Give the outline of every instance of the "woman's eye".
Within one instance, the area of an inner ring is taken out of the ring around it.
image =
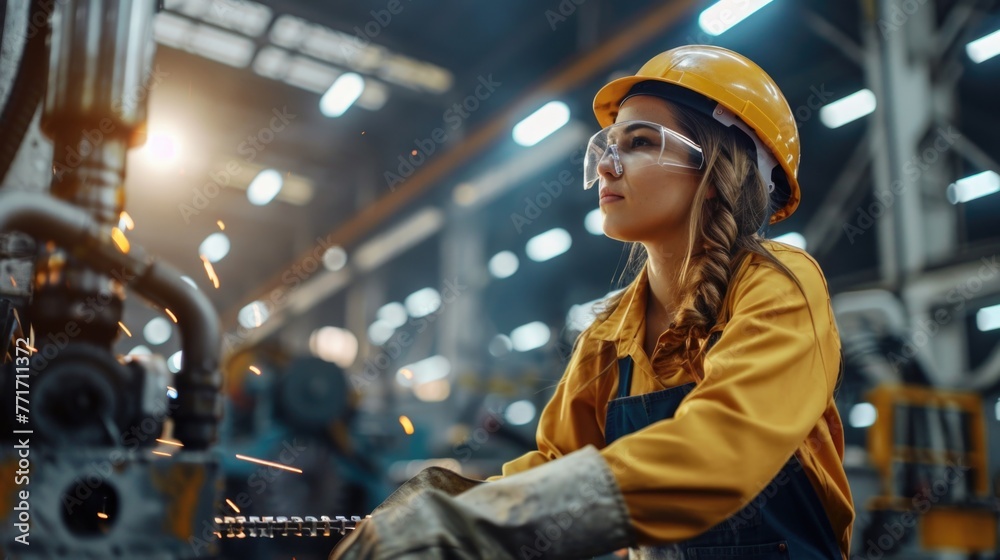
[[[630,143],[631,148],[636,148],[646,146],[650,146],[654,144],[651,141],[641,136],[633,137]]]

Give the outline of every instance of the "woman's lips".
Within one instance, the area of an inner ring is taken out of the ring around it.
[[[599,200],[599,204],[602,205],[613,203],[624,199],[624,197],[619,196],[611,194],[606,194],[601,196]]]

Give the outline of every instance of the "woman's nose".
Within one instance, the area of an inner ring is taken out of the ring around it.
[[[620,158],[617,144],[611,144],[597,164],[598,175],[605,175],[609,177],[619,177],[623,174],[623,169]]]

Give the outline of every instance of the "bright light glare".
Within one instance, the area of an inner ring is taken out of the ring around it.
[[[272,201],[280,191],[283,185],[283,177],[281,173],[274,169],[264,169],[257,174],[248,187],[246,192],[248,200],[253,204],[259,206],[265,205]]]
[[[180,145],[176,136],[168,133],[156,132],[148,135],[146,142],[139,151],[150,161],[159,165],[167,165],[173,163],[178,159],[180,151]]]
[[[877,417],[877,409],[871,404],[866,402],[862,402],[854,405],[851,410],[849,416],[849,422],[852,427],[859,428],[864,428],[873,425]]]
[[[204,256],[208,261],[213,263],[218,262],[224,258],[228,253],[230,249],[230,242],[225,233],[220,232],[216,232],[209,235],[201,244],[199,248],[199,255]]]
[[[600,208],[596,208],[587,213],[584,221],[585,229],[590,233],[594,235],[604,235],[603,226],[603,216]]]
[[[450,373],[450,362],[446,357],[439,355],[435,355],[402,367],[397,371],[396,378],[397,383],[404,387],[412,387],[446,378]]]
[[[837,128],[872,113],[875,109],[877,104],[876,98],[873,92],[867,89],[863,89],[820,108],[820,121],[829,128]]]
[[[806,240],[800,233],[794,232],[789,232],[791,233],[784,234],[773,239],[775,241],[796,247],[805,250],[807,245]]]
[[[534,417],[536,412],[536,408],[533,403],[527,400],[520,400],[510,404],[506,409],[504,415],[507,421],[513,425],[523,425],[529,423]]]
[[[538,235],[530,239],[526,245],[526,253],[529,258],[537,262],[543,262],[559,255],[567,251],[572,246],[572,239],[569,233],[565,230],[561,228],[554,228]]]
[[[324,266],[331,271],[337,271],[342,269],[347,263],[347,255],[345,250],[339,246],[333,246],[325,251],[322,258]]]
[[[535,349],[543,346],[549,341],[551,334],[550,329],[544,322],[536,321],[519,327],[513,330],[510,336],[514,350],[523,352]]]
[[[380,346],[386,343],[392,336],[395,332],[395,328],[384,321],[380,320],[377,320],[369,326],[367,333],[369,339],[373,345]]]
[[[946,195],[949,201],[953,204],[968,202],[1000,191],[1000,175],[991,170],[988,170],[959,180],[948,186]]]
[[[408,311],[409,315],[415,318],[419,318],[433,313],[439,309],[441,304],[441,298],[439,293],[434,288],[428,287],[417,291],[406,297],[404,301],[406,310]]]
[[[396,302],[391,302],[382,306],[376,313],[376,318],[388,324],[395,329],[405,324],[408,319],[407,311],[403,304]]]
[[[333,118],[343,115],[361,95],[364,90],[364,79],[356,73],[348,72],[338,77],[322,97],[320,101],[320,109],[323,115]]]
[[[569,122],[570,111],[567,105],[560,101],[551,101],[514,126],[512,134],[514,141],[522,146],[529,147],[536,144]]]
[[[977,326],[980,331],[986,331],[1000,329],[1000,304],[983,308],[978,311],[976,317]]]
[[[736,25],[772,1],[773,0],[721,0],[703,11],[699,16],[698,23],[702,30],[711,35],[718,36]]]
[[[499,279],[506,278],[514,274],[518,270],[519,264],[519,259],[512,251],[501,251],[492,257],[488,264],[488,269],[493,276]]]
[[[259,300],[250,303],[242,308],[238,313],[237,319],[239,324],[243,327],[249,329],[261,326],[269,317],[269,310],[267,304]]]
[[[161,317],[155,317],[146,324],[143,330],[144,339],[151,344],[156,345],[162,344],[168,340],[172,333],[172,326],[169,321]]]
[[[348,330],[331,326],[326,326],[318,329],[311,334],[309,341],[309,348],[313,355],[319,358],[345,368],[353,364],[358,354],[359,344],[356,336]]]
[[[979,39],[972,41],[966,45],[966,51],[971,60],[976,63],[980,63],[985,61],[1000,54],[1000,29]]]
[[[169,357],[167,364],[168,368],[171,372],[176,373],[180,371],[182,363],[182,351],[178,351]]]
[[[507,335],[501,334],[497,334],[491,341],[488,346],[489,353],[496,357],[500,357],[509,353],[512,349],[512,341]]]

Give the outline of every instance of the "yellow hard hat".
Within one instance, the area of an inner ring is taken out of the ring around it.
[[[793,112],[773,79],[757,65],[742,55],[721,47],[704,45],[688,45],[665,51],[645,63],[635,75],[614,80],[599,90],[594,100],[594,111],[600,126],[605,127],[615,122],[620,105],[638,83],[649,82],[668,84],[692,91],[713,102],[715,109],[708,108],[718,120],[725,122],[719,115],[734,114],[743,123],[734,123],[744,130],[743,122],[752,129],[755,145],[763,144],[784,172],[783,180],[775,181],[780,187],[781,198],[788,197],[770,218],[770,223],[775,223],[791,215],[799,205],[800,193],[797,177],[800,154],[799,136]]]

